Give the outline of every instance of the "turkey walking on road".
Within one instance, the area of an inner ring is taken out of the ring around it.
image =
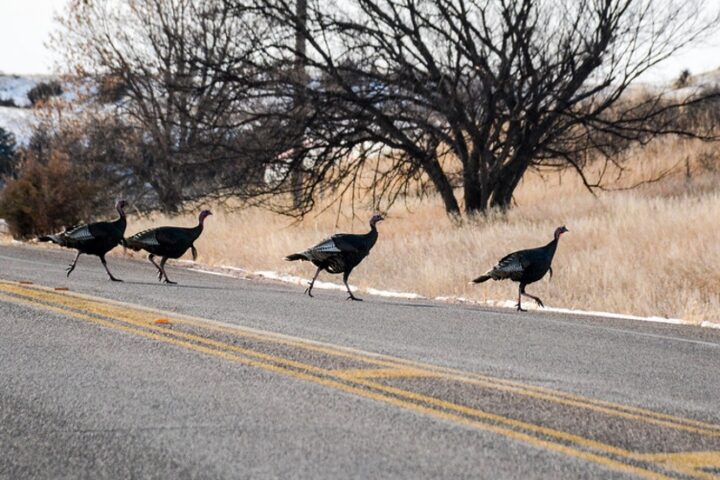
[[[367,255],[378,239],[378,232],[376,226],[377,222],[382,221],[383,217],[376,213],[370,220],[371,231],[366,234],[336,234],[304,252],[288,255],[285,260],[292,261],[299,260],[310,261],[317,267],[317,271],[305,292],[311,297],[313,285],[319,274],[323,270],[333,274],[343,273],[343,281],[349,294],[349,299],[358,301],[362,300],[353,295],[347,282],[349,276],[352,271]]]
[[[568,232],[564,225],[555,229],[554,238],[550,243],[542,247],[514,252],[501,259],[496,266],[483,275],[473,280],[474,283],[481,283],[491,279],[496,280],[509,279],[520,283],[519,287],[517,311],[525,311],[521,306],[521,296],[525,295],[535,300],[539,306],[544,307],[541,299],[525,292],[525,286],[540,280],[549,270],[552,279],[552,270],[551,265],[561,234]]]
[[[176,259],[181,257],[187,250],[191,249],[193,261],[197,258],[197,251],[193,244],[203,231],[204,221],[207,216],[212,215],[208,209],[200,212],[198,225],[192,228],[170,227],[160,227],[139,232],[123,241],[124,246],[135,251],[145,250],[149,253],[148,260],[158,269],[158,280],[170,284],[174,284],[177,282],[170,281],[165,271],[165,263],[169,258]],[[159,265],[154,261],[155,255],[161,257]]]
[[[78,226],[60,233],[38,237],[38,240],[44,242],[52,242],[67,248],[77,249],[78,253],[73,261],[66,270],[68,277],[74,269],[81,254],[95,255],[99,257],[107,273],[112,281],[122,281],[112,275],[108,268],[104,255],[111,250],[122,241],[126,225],[126,218],[124,210],[126,203],[123,199],[116,202],[116,208],[119,214],[119,218],[111,222],[99,222]]]

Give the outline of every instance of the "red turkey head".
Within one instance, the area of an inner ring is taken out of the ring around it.
[[[561,226],[556,229],[554,234],[554,238],[558,240],[561,235],[562,234],[568,232],[568,230],[565,226]]]
[[[380,214],[375,214],[371,217],[370,222],[370,226],[373,227],[375,226],[377,222],[384,220],[384,217]]]
[[[206,209],[207,210],[203,210],[200,212],[199,219],[200,223],[202,223],[206,217],[212,215],[211,211]]]

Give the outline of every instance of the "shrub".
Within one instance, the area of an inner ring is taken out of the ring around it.
[[[13,98],[0,98],[0,107],[9,107],[13,108],[17,107],[17,106]]]
[[[22,165],[17,179],[9,180],[5,188],[0,195],[0,214],[8,223],[11,235],[18,239],[25,239],[40,234],[53,232],[78,223],[89,218],[96,199],[101,194],[101,187],[89,181],[77,167],[72,165],[66,157],[58,153],[50,155],[49,163],[45,164],[30,156]]]
[[[127,93],[128,89],[128,85],[122,78],[112,75],[105,75],[100,78],[98,82],[98,92],[97,90],[98,100],[102,103],[118,103]]]
[[[38,102],[45,101],[54,96],[59,96],[64,92],[59,82],[55,81],[51,81],[49,82],[40,82],[28,92],[27,96],[33,106],[35,106]]]
[[[0,127],[0,175],[12,175],[15,169],[16,149],[16,141],[13,134]]]
[[[686,87],[690,84],[691,77],[691,73],[688,69],[684,69],[680,74],[673,84],[674,88],[678,89]]]

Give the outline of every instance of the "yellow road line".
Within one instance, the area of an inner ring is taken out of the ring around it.
[[[365,368],[328,370],[332,375],[352,380],[356,379],[377,378],[392,378],[415,377],[437,377],[438,375],[427,370],[410,368],[394,367],[389,368]]]
[[[147,328],[162,329],[144,321],[141,328],[126,326],[75,311],[9,295],[0,294],[0,300],[12,303],[20,304],[87,321],[101,326],[218,357],[245,365],[309,381],[356,395],[372,399],[413,411],[497,434],[535,446],[598,464],[620,471],[652,479],[660,479],[671,478],[657,472],[625,463],[597,454],[540,438],[505,427],[469,418],[458,413],[463,413],[475,416],[480,412],[482,417],[494,420],[490,415],[467,407],[457,408],[461,406],[404,391],[396,391],[406,396],[427,403],[427,399],[434,400],[436,405],[460,412],[456,413],[444,411],[418,404],[412,401],[382,394],[336,381],[332,379],[320,377],[308,372],[294,370],[273,364],[247,358],[234,353],[197,344],[187,340],[180,340],[166,335],[145,330]],[[526,430],[524,422],[510,421]],[[499,416],[497,420],[509,420]],[[545,428],[526,424],[541,429]],[[225,347],[234,347],[226,344]]]
[[[412,368],[427,371],[426,376],[441,374],[448,379],[477,385],[488,388],[551,402],[585,409],[607,415],[633,420],[637,420],[650,424],[715,437],[720,436],[720,426],[699,421],[670,415],[630,406],[589,398],[513,381],[421,363],[403,359],[300,339],[244,327],[225,325],[215,321],[177,314],[172,314],[174,322],[205,329],[229,333],[262,341],[268,341],[359,361],[392,369]],[[36,286],[30,288],[18,286],[9,282],[0,282],[0,290],[13,290],[17,293],[32,291],[48,294],[53,293],[48,289]],[[119,307],[155,313],[159,315],[168,315],[165,312],[138,306],[102,299],[104,305],[113,304]],[[72,297],[98,303],[98,299],[80,294],[70,294],[63,297]],[[63,298],[58,295],[55,300]]]
[[[703,479],[716,479],[719,477],[707,471],[720,471],[720,451],[706,451],[704,452],[681,452],[669,454],[652,454],[644,455],[643,457],[656,463],[664,464],[676,471]]]
[[[634,407],[583,397],[539,387],[473,373],[464,372],[402,359],[299,339],[270,332],[260,331],[243,327],[220,324],[215,321],[177,314],[173,314],[173,320],[178,323],[205,329],[220,331],[250,338],[293,346],[310,351],[316,351],[393,369],[409,367],[429,371],[427,375],[441,373],[446,378],[457,381],[475,384],[483,387],[589,410],[608,415],[642,421],[649,424],[716,437],[720,435],[720,426]],[[33,292],[50,296],[57,302],[61,302],[68,297],[86,301],[105,308],[109,305],[163,315],[169,313],[134,305],[77,294],[57,294],[50,289],[38,286],[22,287],[10,282],[0,281],[0,290],[7,290],[20,294]]]

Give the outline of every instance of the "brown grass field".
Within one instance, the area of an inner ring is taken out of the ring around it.
[[[350,283],[363,291],[369,288],[417,293],[427,297],[458,297],[481,302],[515,300],[518,285],[508,281],[471,285],[467,282],[493,265],[501,256],[514,250],[543,245],[551,240],[554,227],[565,224],[570,232],[562,237],[553,265],[554,275],[528,287],[528,291],[541,297],[547,306],[648,316],[679,318],[695,322],[720,320],[720,165],[715,155],[718,146],[665,139],[634,153],[623,176],[609,185],[619,189],[656,176],[672,168],[672,172],[660,180],[629,190],[606,191],[591,196],[573,172],[530,173],[516,193],[516,206],[506,215],[492,215],[461,227],[453,226],[445,215],[440,201],[432,198],[421,203],[408,201],[410,208],[398,204],[389,211],[387,220],[379,224],[380,238],[369,257],[351,274]],[[303,250],[335,232],[365,232],[371,211],[356,211],[356,217],[335,207],[297,223],[288,218],[258,209],[226,211],[216,206],[197,245],[200,263],[213,266],[229,265],[250,270],[271,270],[311,278],[315,268],[307,262],[284,262],[284,255]],[[195,225],[195,213],[169,218],[158,215],[129,219],[128,234],[160,224]],[[319,280],[340,283],[341,277],[321,273]]]

